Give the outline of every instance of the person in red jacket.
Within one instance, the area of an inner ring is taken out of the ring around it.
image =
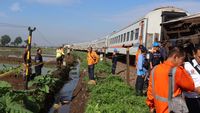
[[[163,99],[167,100],[168,98],[168,88],[169,84],[168,82],[170,69],[177,67],[176,70],[174,80],[174,86],[173,97],[175,97],[181,94],[182,94],[183,89],[185,91],[193,91],[194,89],[194,83],[191,77],[181,65],[183,64],[185,56],[185,52],[181,49],[179,48],[175,48],[171,50],[170,51],[169,55],[166,61],[162,64],[157,65],[153,70],[154,70],[154,76],[152,79],[152,74],[151,72],[150,79],[147,94],[147,98],[146,102],[150,109],[150,112],[152,112],[156,109],[156,113],[169,113],[168,104],[168,102],[161,100]]]

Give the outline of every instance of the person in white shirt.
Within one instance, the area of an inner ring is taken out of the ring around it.
[[[194,52],[194,60],[193,58],[190,62],[186,62],[184,63],[184,67],[186,70],[191,76],[194,82],[195,86],[195,92],[184,92],[186,103],[188,107],[189,111],[189,113],[199,113],[200,111],[200,46],[196,46]]]

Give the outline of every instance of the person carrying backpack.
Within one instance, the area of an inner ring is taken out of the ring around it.
[[[179,113],[187,113],[188,111],[186,104],[184,102],[183,98],[179,97],[181,96],[183,91],[194,91],[194,83],[191,77],[181,65],[183,64],[185,56],[185,52],[182,49],[178,48],[173,48],[169,53],[167,60],[164,63],[160,64],[153,68],[151,72],[148,89],[147,94],[146,104],[150,107],[150,112],[152,113],[156,110],[156,113],[172,113],[170,112]],[[173,101],[177,99],[178,97],[178,100],[183,99],[180,101]],[[176,112],[172,110],[181,110],[178,112]],[[173,74],[170,74],[172,69]],[[180,103],[176,104],[178,103],[176,102],[182,102]],[[169,89],[171,89],[171,93],[170,91]],[[173,84],[170,83],[172,82]],[[170,86],[172,85],[173,87]],[[183,111],[186,110],[185,112]]]

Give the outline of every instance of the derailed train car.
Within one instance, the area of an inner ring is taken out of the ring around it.
[[[84,43],[72,44],[75,45],[81,49],[87,49],[88,46],[91,46],[97,50],[102,50],[103,48],[106,49],[106,53],[112,53],[115,48],[119,51],[120,54],[126,54],[126,49],[122,47],[124,46],[122,45],[133,45],[130,49],[130,55],[135,55],[139,45],[142,44],[148,49],[150,49],[151,48],[154,41],[160,41],[165,40],[165,24],[161,24],[171,20],[172,21],[175,19],[188,16],[188,13],[184,10],[179,8],[173,7],[162,7],[153,10],[144,16],[144,17],[122,29],[109,34],[110,35],[105,36],[101,38],[90,42]]]
[[[126,54],[126,49],[122,47],[124,46],[122,45],[129,45],[133,44],[133,47],[130,48],[130,55],[135,55],[138,48],[139,44],[143,44],[146,48],[150,49],[151,48],[154,41],[162,41],[163,30],[161,24],[163,22],[182,17],[187,16],[187,12],[181,9],[173,7],[163,7],[155,9],[154,10],[150,12],[142,18],[141,19],[126,27],[116,32],[109,36],[108,41],[108,47],[107,52],[112,52],[114,48],[117,48],[120,54]]]

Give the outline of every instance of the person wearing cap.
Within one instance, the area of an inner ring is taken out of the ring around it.
[[[161,54],[159,50],[159,43],[158,42],[154,42],[153,45],[153,49],[151,54],[150,55],[150,68],[153,69],[153,67],[163,62],[161,62],[162,60],[163,59]]]
[[[136,95],[139,96],[143,96],[143,87],[144,83],[145,75],[147,71],[144,66],[145,62],[146,49],[145,48],[141,48],[141,53],[138,57],[137,70],[137,77],[135,87],[136,91]]]
[[[92,50],[92,47],[88,47],[87,59],[88,65],[88,73],[90,81],[89,80],[88,84],[96,84],[94,76],[94,70],[95,64],[97,64],[99,60],[99,57],[96,52]]]
[[[41,75],[42,71],[43,63],[43,59],[41,53],[42,55],[42,51],[41,48],[38,48],[37,51],[37,53],[35,57],[35,65],[36,63],[35,68],[35,74],[36,76]]]
[[[115,72],[117,64],[117,52],[118,52],[116,48],[115,48],[112,55],[112,74],[115,74]]]

